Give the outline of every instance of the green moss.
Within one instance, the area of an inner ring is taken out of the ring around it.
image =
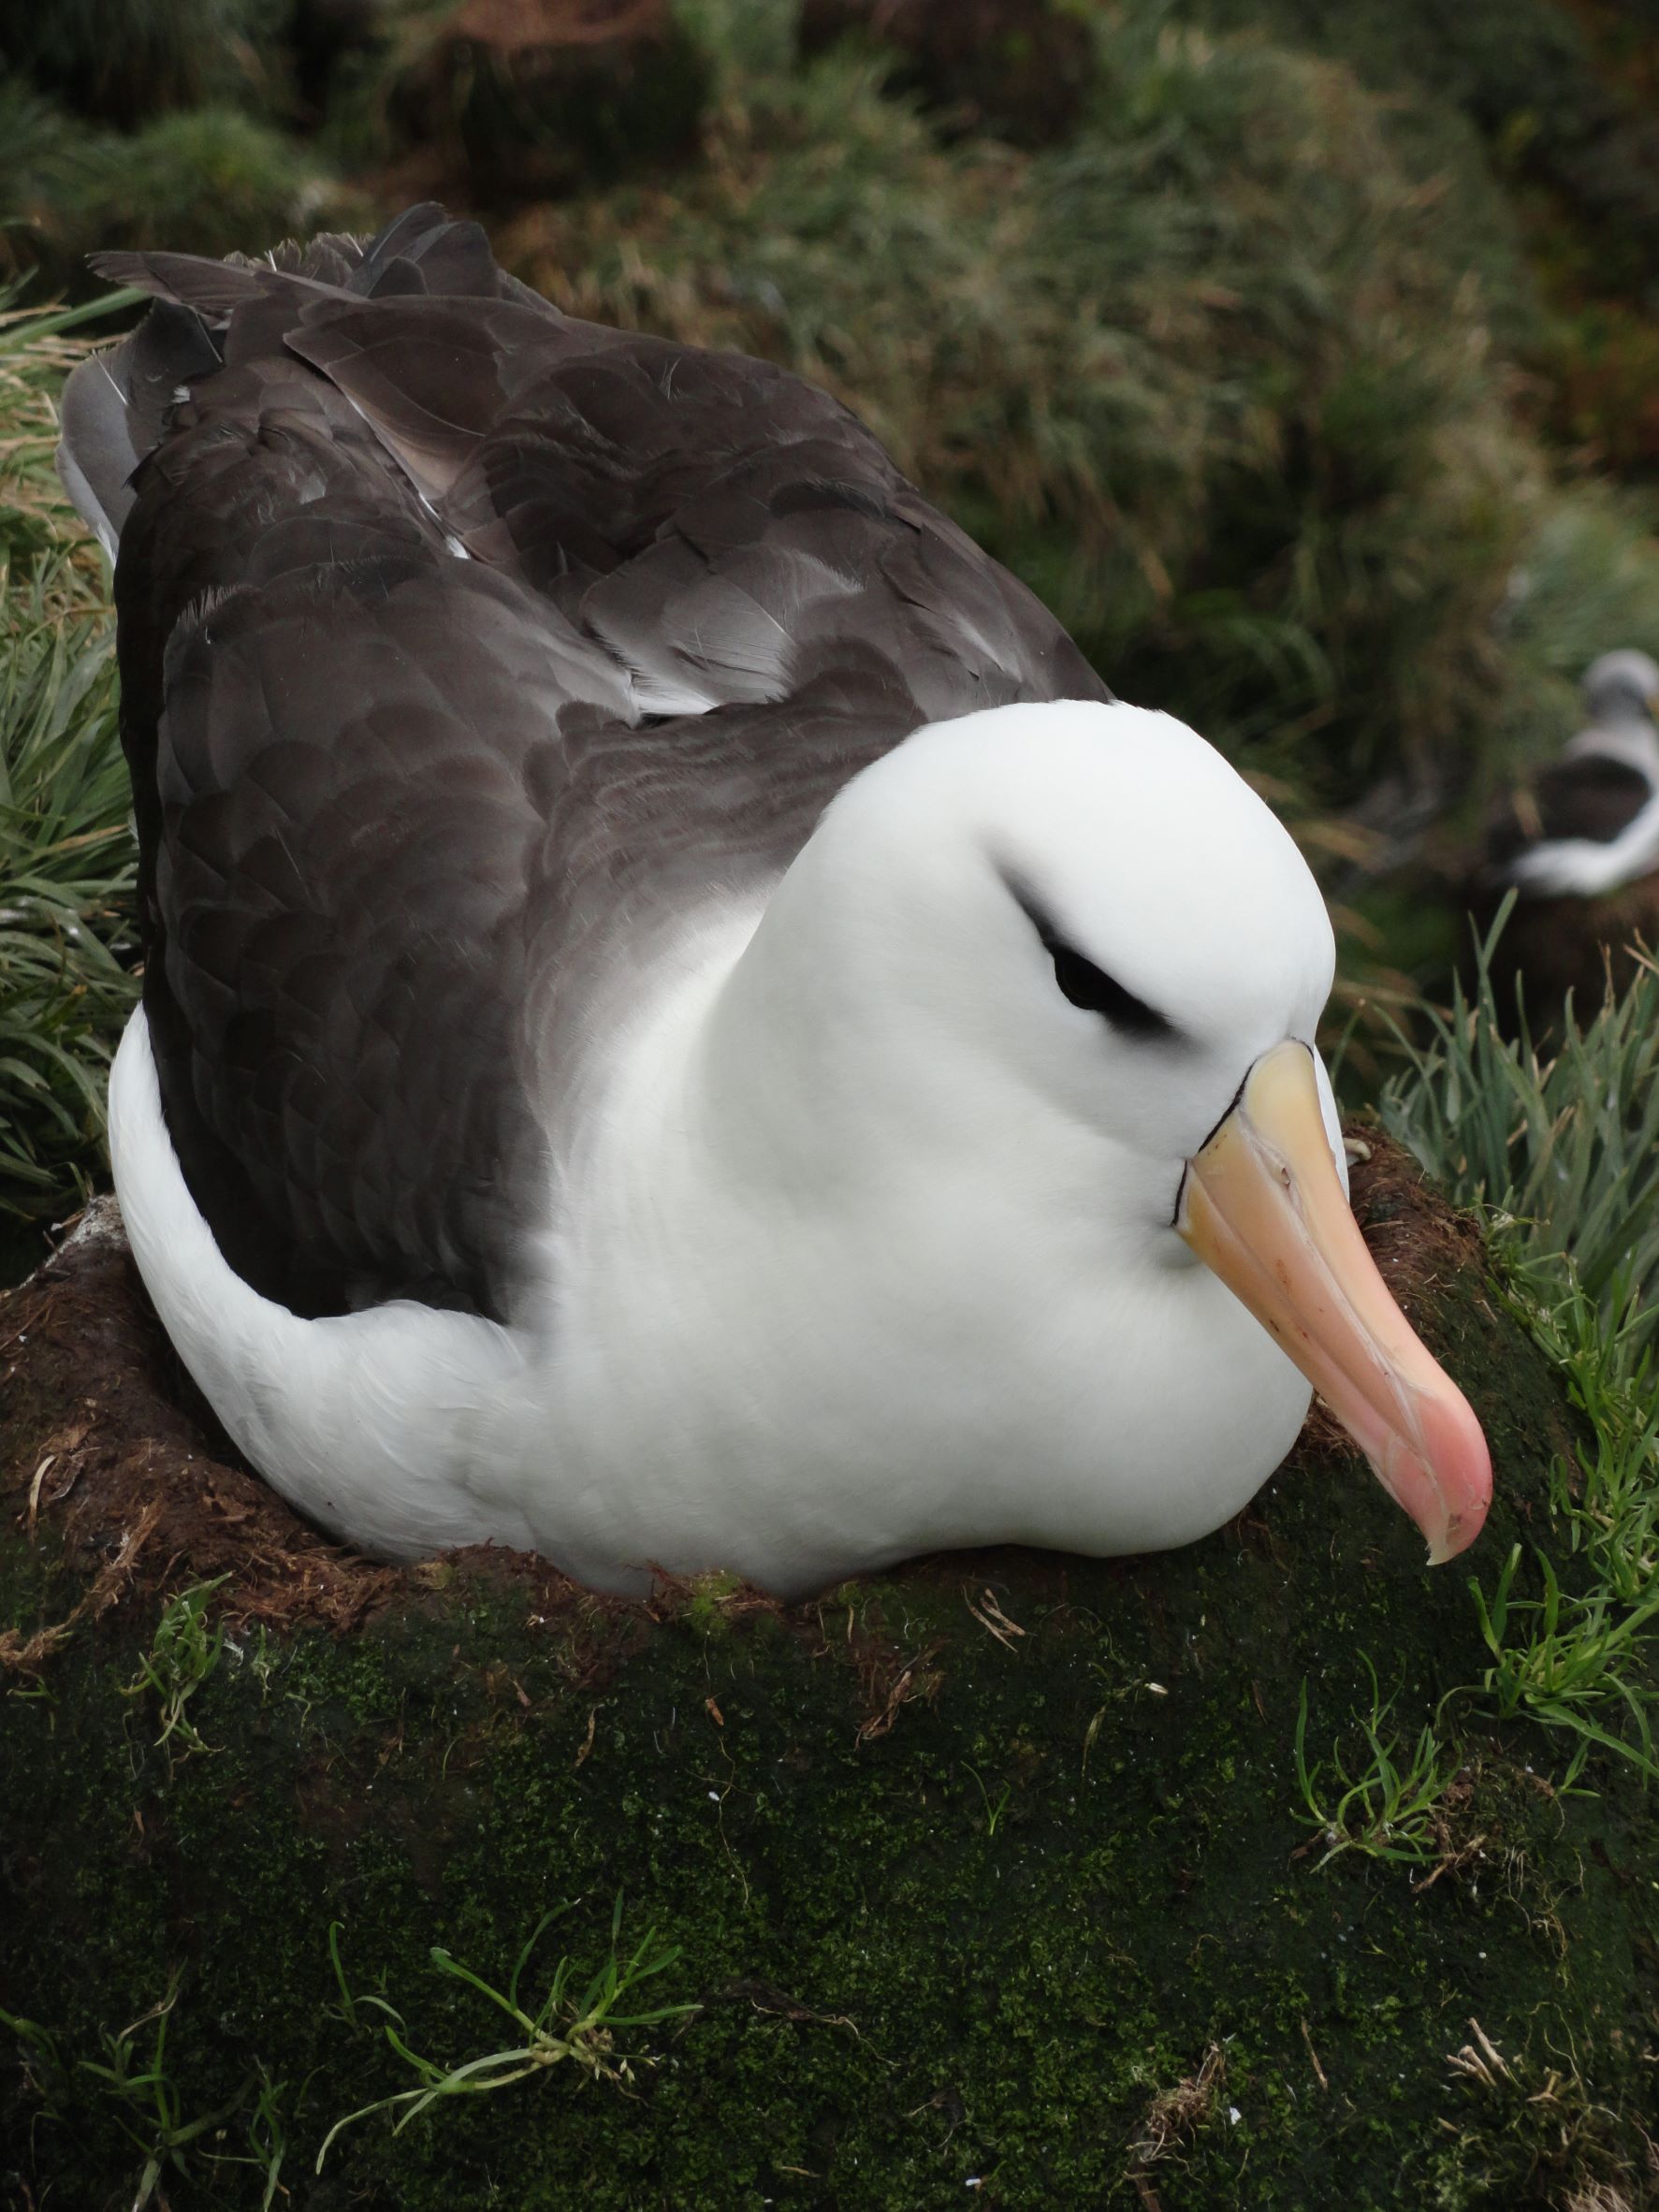
[[[296,2203],[393,2207],[817,2204],[904,2208],[979,2201],[1183,2208],[1550,2205],[1574,2180],[1624,2170],[1650,2088],[1659,1897],[1644,1875],[1652,1812],[1623,1771],[1591,1769],[1600,1797],[1553,1795],[1564,1753],[1541,1731],[1496,1728],[1477,1695],[1450,1698],[1463,1764],[1439,1871],[1345,1855],[1319,1870],[1290,1750],[1304,1680],[1314,1744],[1353,1739],[1373,1658],[1409,1733],[1481,1670],[1478,1627],[1462,1572],[1423,1572],[1407,1526],[1356,1465],[1306,1459],[1287,1469],[1243,1523],[1186,1553],[1133,1563],[965,1556],[780,1614],[713,1581],[677,1594],[604,1646],[551,1630],[512,1581],[462,1566],[424,1579],[355,1635],[230,1633],[190,1712],[212,1754],[171,1758],[122,1690],[154,1631],[153,1609],[73,1635],[29,1695],[0,1707],[0,1836],[9,1896],[0,1968],[10,2004],[50,2031],[63,2064],[16,2069],[1,2108],[35,2186],[94,2207],[132,2188],[138,2161],[108,2088],[80,2063],[177,1985],[166,2060],[183,2114],[238,2109],[186,2150],[191,2205],[257,2205],[265,2172],[243,2164],[256,2085],[274,2083]],[[332,2121],[412,2082],[369,1996],[396,2006],[411,2046],[451,2066],[502,2046],[507,2024],[483,1996],[431,1966],[434,1943],[500,1986],[545,1911],[578,1899],[553,1942],[589,1972],[604,1958],[618,1889],[629,1940],[653,1923],[682,1955],[648,1996],[702,2009],[621,2042],[657,2057],[633,2095],[565,2075],[440,2106],[397,2137],[376,2117],[342,2135],[313,2192],[309,2165]],[[1432,1333],[1475,1387],[1502,1473],[1484,1568],[1522,1531],[1550,1540],[1545,1464],[1564,1414],[1517,1329],[1472,1271],[1448,1272]],[[0,1543],[7,1619],[62,1618],[74,1580],[9,1533]],[[1510,2071],[1487,2080],[1449,2066],[1475,2019]],[[331,1923],[354,2004],[348,2012],[328,1950]]]

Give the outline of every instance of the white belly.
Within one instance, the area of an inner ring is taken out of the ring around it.
[[[728,1568],[787,1594],[925,1550],[1015,1539],[1103,1554],[1163,1548],[1200,1537],[1242,1507],[1292,1444],[1307,1407],[1308,1387],[1229,1292],[1203,1270],[1172,1268],[1114,1304],[1068,1257],[937,1207],[869,1230],[737,1220],[699,1244],[689,1266],[617,1217],[561,1245],[568,1274],[534,1332],[400,1301],[351,1316],[303,1320],[252,1290],[226,1264],[185,1186],[165,1124],[143,1012],[130,1021],[110,1080],[110,1140],[118,1198],[140,1272],[180,1356],[247,1457],[290,1502],[341,1537],[391,1557],[486,1541],[539,1550],[595,1587],[640,1590],[651,1569]]]

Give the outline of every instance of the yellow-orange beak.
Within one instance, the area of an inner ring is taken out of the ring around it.
[[[1257,1060],[1232,1110],[1187,1166],[1178,1210],[1178,1232],[1275,1338],[1361,1448],[1385,1488],[1414,1520],[1428,1540],[1430,1564],[1443,1564],[1472,1544],[1485,1520],[1492,1495],[1491,1461],[1484,1435],[1470,1405],[1415,1334],[1379,1275],[1344,1195],[1324,1123],[1312,1053],[1289,1039]]]

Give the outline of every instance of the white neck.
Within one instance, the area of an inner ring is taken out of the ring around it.
[[[854,956],[865,882],[830,837],[791,870],[764,913],[712,929],[617,1063],[569,1183],[581,1195],[560,1237],[550,1394],[613,1543],[629,1492],[649,1472],[632,1544],[638,1561],[691,1569],[719,1561],[775,1590],[798,1591],[939,1545],[1025,1541],[1106,1553],[1159,1547],[1202,1535],[1244,1504],[1295,1439],[1309,1390],[1256,1322],[1168,1230],[1176,1188],[1103,1134],[916,1016],[861,985]],[[564,1494],[551,1511],[545,1547],[594,1575]]]

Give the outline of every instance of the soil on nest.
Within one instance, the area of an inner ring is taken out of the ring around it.
[[[55,1539],[64,1561],[84,1584],[73,1615],[32,1635],[0,1628],[0,1665],[33,1666],[51,1654],[79,1620],[100,1615],[129,1595],[153,1595],[227,1575],[220,1608],[230,1621],[349,1630],[393,1601],[441,1588],[458,1572],[517,1585],[543,1615],[645,1620],[648,1610],[582,1590],[536,1555],[481,1546],[439,1561],[392,1565],[332,1540],[292,1509],[243,1460],[179,1361],[143,1288],[112,1198],[98,1198],[76,1222],[64,1244],[27,1282],[0,1296],[0,1497],[29,1537]]]

